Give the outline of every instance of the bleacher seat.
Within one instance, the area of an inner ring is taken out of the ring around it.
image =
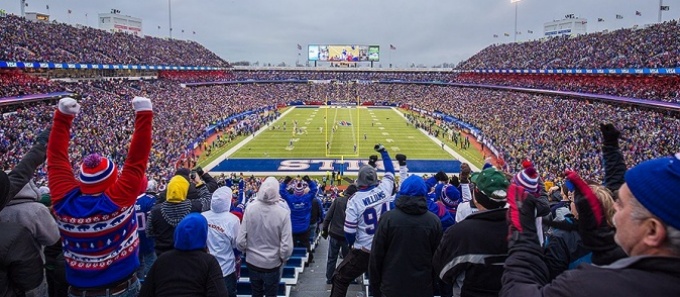
[[[252,296],[252,290],[250,282],[246,282],[240,281],[237,284],[237,296],[241,297]],[[278,288],[276,297],[288,297],[290,296],[291,288],[290,286],[286,286],[285,282],[280,282]]]
[[[299,273],[296,271],[296,267],[288,267],[284,266],[281,277],[281,282],[283,282],[287,285],[293,285],[293,286],[297,284],[298,280]],[[241,267],[239,281],[249,282],[250,278],[249,268],[244,264]]]

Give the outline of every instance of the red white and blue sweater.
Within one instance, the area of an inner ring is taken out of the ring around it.
[[[70,285],[81,288],[101,287],[113,284],[131,276],[139,265],[138,255],[139,245],[135,212],[135,203],[142,178],[145,173],[151,146],[151,137],[153,113],[149,111],[136,112],[135,129],[126,161],[119,179],[103,193],[98,195],[87,195],[80,192],[79,183],[75,178],[68,158],[69,132],[74,117],[56,111],[48,145],[48,175],[50,183],[52,204],[62,238],[63,251],[66,262],[66,277]]]

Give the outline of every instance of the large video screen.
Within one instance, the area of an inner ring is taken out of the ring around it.
[[[308,60],[311,61],[338,62],[354,62],[375,61],[379,61],[379,46],[375,45],[308,45]]]

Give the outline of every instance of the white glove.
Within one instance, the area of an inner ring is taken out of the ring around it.
[[[135,112],[144,111],[152,111],[152,104],[150,99],[149,98],[141,97],[135,97],[132,101],[132,102]]]
[[[74,116],[79,113],[81,105],[74,99],[69,97],[65,97],[65,98],[60,99],[58,103],[58,107],[59,111],[65,114],[70,115],[74,115]]]

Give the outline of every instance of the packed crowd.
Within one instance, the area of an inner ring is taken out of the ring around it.
[[[166,79],[183,83],[206,82],[221,81],[225,81],[233,79],[233,74],[230,72],[221,70],[199,71],[182,71],[168,70],[158,71],[158,78]]]
[[[535,89],[543,89],[618,96],[662,101],[674,103],[680,103],[680,90],[676,87],[680,82],[680,77],[675,75],[661,76],[617,75],[562,75],[556,74],[552,75],[510,74],[485,74],[465,73],[456,77],[456,82],[530,88]]]
[[[589,136],[594,124],[591,119],[595,117],[618,123],[625,130],[626,138],[623,150],[627,164],[633,164],[657,156],[667,154],[680,145],[680,139],[675,131],[680,130],[680,121],[677,114],[608,104],[541,95],[478,89],[417,85],[373,84],[243,84],[181,88],[168,80],[152,81],[102,81],[65,85],[69,89],[84,96],[83,116],[76,120],[92,123],[130,123],[130,117],[119,106],[135,94],[143,94],[151,98],[158,98],[157,109],[160,115],[156,121],[150,171],[161,176],[169,176],[165,165],[186,161],[193,165],[197,157],[188,146],[195,142],[201,144],[207,137],[206,128],[221,122],[229,116],[264,106],[271,106],[294,101],[353,101],[358,97],[365,101],[375,101],[402,104],[445,113],[479,128],[482,134],[481,141],[499,150],[502,158],[513,168],[518,168],[521,159],[528,158],[534,161],[538,170],[547,177],[554,178],[566,167],[588,170],[594,178],[602,179],[601,165],[595,149],[599,143]],[[36,127],[44,127],[49,115],[49,106],[39,105],[33,108],[23,109],[2,121],[1,148],[3,165],[15,164],[27,149],[33,135],[30,131]],[[117,144],[130,137],[129,129],[112,130],[90,125],[79,128],[72,154],[74,165],[88,152],[97,151],[105,152],[119,165],[125,157],[125,150]],[[239,125],[217,127],[223,141],[228,141],[238,135],[251,133],[262,124],[272,120],[272,116],[264,114]],[[493,111],[506,110],[502,116]],[[451,124],[450,130],[462,129]]]
[[[370,73],[373,80],[437,81],[470,84],[478,84],[566,91],[627,97],[676,103],[680,103],[680,93],[675,86],[679,83],[677,76],[602,75],[565,75],[499,74],[463,73],[458,74],[432,73],[413,73],[401,76],[397,73],[387,73]],[[309,88],[309,94],[302,94],[298,99],[311,100],[319,93],[323,94],[318,100],[325,98],[336,101],[359,97],[366,101],[377,101],[379,97],[385,97],[380,93],[387,88],[389,97],[391,87],[367,83],[348,83],[348,81],[361,80],[364,72],[346,73],[322,72],[303,72],[281,71],[272,76],[268,71],[233,72],[221,71],[158,71],[159,78],[180,83],[240,81],[263,79],[268,80],[285,79],[324,80],[329,77],[336,77],[341,80],[335,82],[311,84]],[[0,73],[0,85],[4,86],[0,97],[63,91],[66,87],[57,82],[51,82],[45,79],[14,70]],[[104,87],[124,88],[117,85],[109,85]]]
[[[364,84],[360,86],[352,86],[346,81],[367,80],[385,80],[426,81],[492,85],[544,89],[609,95],[661,101],[676,103],[680,101],[680,93],[675,86],[678,84],[678,76],[602,75],[563,75],[498,74],[429,72],[431,73],[397,73],[381,72],[371,73],[363,72],[291,71],[235,71],[232,79],[241,81],[254,80],[285,80],[289,79],[312,80],[319,80],[334,79],[343,82],[344,86],[336,87],[329,91],[329,96],[333,96],[332,93],[341,90],[346,94],[372,99],[381,96],[377,93],[386,87],[377,86],[373,84]],[[194,78],[186,81],[196,81]]]
[[[119,144],[131,136],[131,115],[120,106],[130,100],[134,94],[143,94],[157,100],[156,106],[159,116],[155,118],[153,147],[150,159],[149,172],[159,177],[166,177],[171,173],[169,165],[189,159],[195,160],[192,143],[196,142],[199,146],[210,136],[206,132],[208,127],[215,125],[217,132],[227,139],[247,133],[251,134],[255,131],[253,127],[265,124],[273,118],[264,113],[247,118],[247,124],[235,122],[224,124],[224,120],[234,115],[278,103],[285,102],[273,94],[271,90],[254,86],[230,86],[183,88],[172,82],[161,80],[157,81],[94,81],[68,84],[64,84],[65,88],[84,97],[82,103],[83,114],[75,123],[103,123],[99,125],[76,125],[74,143],[70,152],[74,167],[85,155],[95,151],[103,153],[120,165],[126,157],[126,149]],[[31,132],[46,126],[53,111],[53,107],[46,104],[38,104],[34,107],[17,110],[16,114],[7,115],[0,125],[0,160],[5,168],[13,165],[28,151],[35,135]],[[108,129],[110,124],[119,124],[127,127],[119,129]]]
[[[67,24],[34,22],[14,15],[8,15],[0,18],[0,41],[3,45],[0,55],[0,60],[13,61],[79,63],[128,64],[190,66],[204,66],[229,67],[228,63],[197,42],[173,39],[166,39],[151,37],[138,37],[130,34],[118,33],[111,33],[98,29],[87,27],[78,28]]]
[[[0,98],[37,94],[42,94],[61,91],[64,89],[61,86],[46,79],[30,75],[24,74],[23,72],[16,70],[2,70],[0,73]]]
[[[576,37],[563,36],[542,40],[492,45],[482,50],[467,60],[460,63],[456,68],[465,70],[476,69],[544,69],[567,68],[647,68],[680,67],[680,27],[677,20],[673,20],[640,28],[629,28],[621,29],[610,32],[600,32],[590,33]]]
[[[626,138],[621,145],[627,164],[635,164],[657,156],[671,154],[680,144],[680,139],[675,132],[680,128],[680,119],[676,113],[645,110],[628,106],[620,106],[551,96],[480,89],[456,88],[433,86],[410,86],[393,90],[402,103],[432,111],[439,111],[477,127],[482,133],[482,141],[502,151],[501,156],[511,168],[518,168],[522,160],[527,158],[534,161],[537,170],[549,178],[554,178],[566,168],[572,168],[589,172],[589,177],[602,180],[602,172],[597,169],[602,167],[597,151],[599,144],[592,134],[596,124],[592,119],[597,119],[617,123],[624,131]]]
[[[257,80],[337,80],[342,81],[371,80],[392,80],[415,81],[450,81],[454,75],[453,73],[444,71],[440,72],[417,72],[369,71],[290,71],[268,70],[263,70],[245,71],[235,70],[233,80],[246,80],[250,79]]]

